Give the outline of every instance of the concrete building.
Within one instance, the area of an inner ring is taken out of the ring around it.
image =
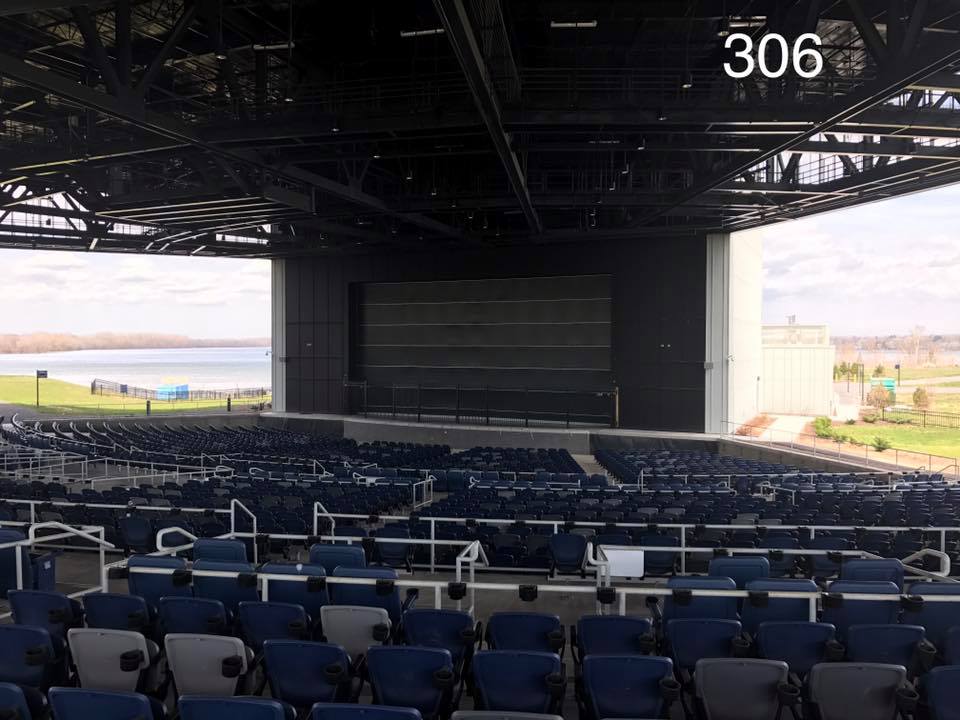
[[[829,327],[825,325],[805,325],[789,323],[785,325],[765,325],[762,330],[761,410],[766,413],[808,415],[833,415],[836,404],[833,382],[833,371],[836,355],[836,347],[830,343]]]

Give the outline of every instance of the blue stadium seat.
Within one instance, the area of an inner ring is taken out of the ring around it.
[[[201,560],[193,563],[193,580],[194,594],[198,597],[220,600],[229,613],[236,613],[239,603],[246,601],[254,602],[260,600],[253,564],[238,562],[229,562]],[[196,572],[205,571],[239,573],[238,577],[202,576]]]
[[[346,702],[356,700],[355,693],[359,694],[359,685],[354,689],[350,659],[342,646],[326,643],[290,640],[267,640],[263,646],[263,657],[272,696],[289,704],[302,711],[319,702]]]
[[[302,606],[315,622],[320,618],[320,608],[329,603],[329,594],[326,584],[326,573],[323,565],[292,563],[268,562],[260,568],[263,573],[305,576],[310,579],[303,581],[262,580],[267,587],[266,596],[272,601],[298,604]]]
[[[828,623],[816,623],[801,621],[772,621],[759,624],[756,634],[755,642],[758,655],[762,658],[786,662],[792,672],[802,677],[808,673],[814,665],[829,660],[838,660],[842,658],[844,647],[835,641],[836,631],[834,626]]]
[[[488,710],[555,714],[561,705],[565,689],[565,681],[559,656],[553,653],[499,650],[479,651],[473,660],[474,698],[476,709]]]
[[[784,598],[768,597],[771,592],[809,592],[819,594],[819,589],[814,581],[805,579],[792,579],[784,578],[755,580],[748,583],[745,589],[751,594],[743,603],[741,611],[741,620],[744,631],[754,634],[761,623],[773,621],[807,621],[810,617],[810,600],[803,598]]]
[[[178,706],[180,720],[295,720],[296,714],[293,708],[276,700],[252,697],[236,697],[228,698],[193,696],[185,696],[180,698]]]
[[[59,653],[66,640],[68,629],[83,625],[83,609],[80,603],[60,593],[54,592],[27,590],[12,590],[7,594],[12,612],[14,623],[44,628],[49,632]]]
[[[133,630],[147,635],[151,634],[150,611],[144,599],[135,595],[116,593],[92,593],[84,596],[83,602],[87,627],[93,628],[127,630]]]
[[[590,615],[581,617],[571,629],[571,648],[577,661],[581,662],[590,655],[642,655],[652,653],[655,648],[655,638],[652,632],[652,624],[648,619],[635,617],[610,615]]]
[[[930,720],[960,720],[960,666],[954,665],[933,668],[922,680],[922,685],[926,699],[926,704],[929,710]]]
[[[66,677],[65,658],[56,654],[50,634],[44,628],[15,625],[0,625],[0,682],[11,683],[20,687],[24,694],[33,716],[39,718],[44,713],[46,705],[44,694],[51,685],[65,681]]]
[[[504,612],[492,614],[488,620],[486,634],[487,643],[491,650],[509,650],[554,653],[562,656],[565,643],[564,631],[558,616],[539,613]]]
[[[948,630],[955,626],[960,626],[960,597],[954,602],[941,602],[933,601],[907,605],[904,614],[904,622],[924,626],[926,638],[939,648],[944,646]],[[909,595],[960,595],[960,583],[922,582],[911,583],[908,588]]]
[[[724,658],[733,656],[737,650],[741,632],[741,624],[735,620],[699,619],[674,619],[667,622],[667,634],[671,656],[676,667],[680,670],[693,671],[698,660],[705,658]]]
[[[883,663],[905,666],[912,676],[919,670],[925,670],[932,666],[936,650],[932,645],[925,641],[924,628],[916,625],[892,624],[883,625],[871,624],[851,625],[847,630],[846,640],[847,658],[852,662]]]
[[[393,646],[372,646],[367,652],[367,666],[375,704],[399,707],[411,707],[417,709],[425,720],[445,718],[458,701],[457,682],[452,657],[447,650],[436,648]]]
[[[164,720],[163,706],[156,702],[151,702],[146,696],[137,693],[96,691],[76,688],[59,687],[50,689],[49,698],[54,720],[129,720],[133,718],[143,718],[143,720]]]
[[[738,589],[744,589],[749,582],[766,578],[770,576],[770,565],[767,558],[759,556],[752,556],[748,557],[718,557],[711,560],[709,564],[709,576],[718,577],[728,577],[734,580]]]
[[[403,615],[413,604],[418,596],[414,587],[407,590],[405,598],[401,604],[399,591],[396,587],[385,592],[385,585],[396,581],[398,577],[395,569],[375,567],[368,568],[346,567],[340,566],[334,572],[333,577],[366,578],[381,581],[376,584],[358,584],[332,583],[330,591],[331,601],[338,605],[377,607],[386,609],[395,628],[397,627]]]
[[[844,563],[841,570],[840,579],[846,581],[859,581],[892,582],[902,589],[904,582],[904,568],[900,560],[891,558],[885,559],[865,559],[851,558]]]
[[[468,613],[454,610],[410,609],[404,616],[403,630],[405,641],[407,645],[445,649],[449,652],[458,676],[467,667],[480,640],[480,624],[475,625],[472,616]]]
[[[162,597],[189,597],[193,595],[189,577],[186,573],[186,562],[183,558],[134,555],[128,559],[128,588],[130,593],[144,598],[154,614]],[[139,567],[169,569],[176,572],[169,574],[139,573],[134,570]]]
[[[673,577],[668,580],[667,587],[673,593],[665,598],[663,607],[662,618],[665,624],[674,619],[701,618],[734,620],[738,618],[738,599],[734,597],[712,597],[696,596],[689,592],[697,589],[736,590],[736,583],[731,578],[711,577]]]
[[[673,663],[669,658],[622,655],[589,655],[583,659],[583,693],[582,706],[587,712],[582,715],[593,720],[602,720],[606,718],[662,718],[669,707],[669,701],[680,688],[673,679]]]
[[[896,624],[900,608],[899,598],[893,598],[889,601],[879,600],[850,600],[838,597],[833,599],[832,593],[861,593],[894,595],[899,596],[899,589],[893,582],[849,581],[834,581],[828,587],[828,594],[824,596],[821,620],[832,624],[836,627],[838,636],[841,642],[845,641],[847,629],[852,625],[875,624]]]
[[[294,604],[271,602],[249,602],[245,601],[238,604],[238,620],[241,634],[247,645],[258,654],[262,652],[264,643],[269,640],[281,640],[285,639],[308,640],[311,635],[311,621],[302,607]]]
[[[560,533],[551,536],[549,540],[549,547],[552,560],[551,572],[555,573],[570,574],[582,574],[584,565],[587,546],[587,540],[581,535],[570,533]]]
[[[23,691],[20,687],[12,683],[0,682],[0,717],[8,717],[14,720],[32,720],[32,715]]]
[[[327,575],[332,576],[337,567],[352,568],[366,568],[366,558],[362,547],[356,546],[314,544],[310,549],[309,556],[310,564],[323,566]]]
[[[207,634],[217,635],[227,633],[230,629],[230,617],[221,601],[213,599],[174,596],[161,598],[159,605],[159,625],[162,634],[170,633]]]
[[[410,708],[397,708],[347,704],[319,703],[313,707],[307,720],[421,720],[421,716],[417,710]]]
[[[248,562],[246,547],[242,540],[228,539],[200,538],[194,542],[193,551],[193,560],[206,560],[222,562],[244,563]]]

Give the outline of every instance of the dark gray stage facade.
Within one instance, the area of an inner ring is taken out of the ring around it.
[[[459,384],[463,410],[482,404],[488,388],[501,412],[523,412],[524,395],[535,410],[549,407],[542,390],[575,391],[552,407],[563,416],[568,408],[574,418],[613,412],[614,398],[591,399],[591,394],[619,392],[619,425],[626,427],[703,431],[704,416],[705,296],[705,241],[701,238],[566,244],[548,247],[518,247],[429,252],[417,250],[326,258],[309,257],[278,261],[274,283],[282,282],[283,322],[284,344],[279,348],[286,375],[285,411],[333,414],[357,409],[346,406],[361,389],[343,386],[345,380],[378,388],[398,386],[408,408],[416,385],[424,396],[432,388],[447,388],[451,395]],[[387,413],[392,399],[368,400]]]

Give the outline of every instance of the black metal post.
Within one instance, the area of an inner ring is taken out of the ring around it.
[[[417,391],[417,423],[421,422],[422,405],[421,390],[421,386],[418,382]]]
[[[460,421],[460,410],[461,402],[460,387],[459,383],[456,387],[456,417],[455,421],[458,425]]]
[[[485,388],[485,403],[486,423],[489,427],[490,421],[490,409],[489,388],[488,384]]]
[[[524,423],[525,427],[529,427],[529,388],[525,388],[524,409]]]

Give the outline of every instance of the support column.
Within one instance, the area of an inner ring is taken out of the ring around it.
[[[272,341],[271,364],[272,386],[272,406],[274,411],[281,412],[286,411],[287,378],[286,337],[286,259],[273,259],[271,263],[271,331]]]
[[[729,406],[729,375],[727,369],[730,356],[729,338],[730,260],[730,235],[726,233],[708,234],[706,241],[706,317],[705,360],[704,364],[705,380],[705,408],[704,431],[708,433],[723,432]]]

